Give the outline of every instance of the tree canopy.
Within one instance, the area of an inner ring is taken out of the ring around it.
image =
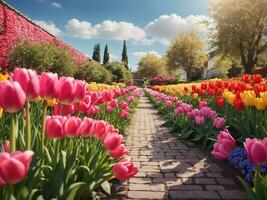
[[[93,60],[100,63],[101,61],[100,45],[101,44],[96,44],[94,47],[92,58]]]
[[[259,55],[263,53],[267,50],[267,0],[215,0],[211,4],[210,9],[210,13],[214,20],[216,25],[216,32],[214,36],[214,43],[222,54],[234,56],[241,60],[241,62],[245,70],[245,73],[251,73],[254,67],[258,60]]]
[[[128,56],[126,43],[125,39],[123,43],[122,57],[121,61],[125,63],[125,67],[128,69],[129,69],[128,64]]]
[[[106,45],[104,50],[103,63],[105,66],[109,61],[109,56],[108,45]]]
[[[142,74],[145,78],[151,78],[155,76],[164,75],[168,74],[167,73],[166,67],[166,63],[164,59],[160,58],[157,56],[153,54],[147,54],[147,55],[142,57],[139,61],[138,66],[138,73]]]
[[[178,69],[183,69],[186,71],[188,80],[191,80],[192,75],[200,69],[203,68],[205,63],[207,59],[207,56],[204,50],[204,46],[203,42],[199,39],[197,35],[194,31],[189,31],[191,32],[184,32],[179,35],[176,39],[172,41],[166,53],[167,66],[168,66],[170,72],[177,70]]]

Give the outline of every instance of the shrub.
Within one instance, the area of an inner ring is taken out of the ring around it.
[[[11,51],[9,58],[9,65],[11,66],[10,70],[12,70],[16,67],[22,67],[34,69],[39,73],[46,71],[57,73],[60,75],[71,76],[73,75],[76,69],[73,58],[69,51],[63,48],[57,46],[53,44],[46,43],[32,44],[25,42],[14,47]]]
[[[106,83],[110,83],[112,80],[112,74],[99,63],[95,61],[89,61],[82,66],[78,68],[75,74],[75,78],[80,79],[82,79],[88,82]]]
[[[111,62],[106,65],[106,69],[107,69],[112,72],[113,76],[114,74],[113,80],[116,82],[122,82],[128,84],[132,83],[133,79],[132,73],[127,69],[123,63],[119,62]]]
[[[177,83],[177,80],[175,78],[167,76],[157,76],[153,77],[150,81],[150,85],[164,85]]]

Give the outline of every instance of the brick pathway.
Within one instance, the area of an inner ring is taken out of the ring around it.
[[[187,141],[179,140],[174,135],[169,132],[168,128],[163,126],[164,120],[152,106],[147,98],[142,96],[139,105],[134,116],[133,123],[128,132],[126,143],[129,154],[140,171],[136,176],[128,181],[123,183],[123,189],[119,194],[124,196],[119,199],[211,199],[246,199],[246,194],[242,190],[232,170],[226,163],[218,162],[202,150],[197,145]]]

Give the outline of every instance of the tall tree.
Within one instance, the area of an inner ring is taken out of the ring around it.
[[[96,44],[94,47],[92,58],[94,60],[100,63],[101,61],[100,45],[101,44]]]
[[[138,73],[142,75],[143,77],[147,78],[151,78],[155,76],[162,75],[167,75],[166,64],[165,60],[153,54],[147,54],[147,55],[142,57],[139,62],[138,65]]]
[[[192,77],[192,75],[204,67],[204,65],[207,59],[207,56],[204,50],[204,46],[203,42],[199,39],[197,35],[194,31],[189,31],[191,32],[184,32],[179,35],[175,40],[173,40],[166,53],[167,65],[169,69],[170,72],[174,72],[175,70],[182,69],[186,71],[187,75],[187,79],[190,81]]]
[[[108,46],[106,45],[104,50],[103,63],[105,66],[109,61],[109,55]]]
[[[129,69],[128,64],[128,59],[127,50],[126,41],[124,40],[123,46],[122,57],[121,61],[125,63],[125,67],[128,69]]]
[[[211,4],[210,9],[210,13],[214,20],[216,24],[216,33],[214,36],[214,43],[218,48],[220,52],[227,56],[235,56],[240,59],[246,73],[252,73],[254,67],[258,60],[259,55],[267,51],[267,0],[214,0]]]

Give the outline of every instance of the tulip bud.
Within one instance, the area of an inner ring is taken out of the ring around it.
[[[43,72],[40,76],[40,96],[46,100],[50,100],[51,99],[56,98],[56,94],[58,82],[58,76],[59,75],[48,72]]]
[[[63,104],[69,104],[73,103],[74,100],[76,96],[76,85],[74,79],[70,77],[61,77],[59,80],[57,90],[57,99]]]
[[[26,99],[26,96],[24,92],[19,83],[15,81],[11,81],[7,80],[8,81],[1,82],[0,85],[0,107],[2,108],[7,112],[13,113],[17,112],[24,107]]]

